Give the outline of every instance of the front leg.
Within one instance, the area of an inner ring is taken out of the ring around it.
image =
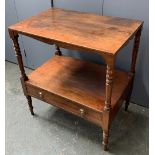
[[[108,150],[109,136],[110,125],[110,121],[109,117],[110,119],[110,115],[109,111],[105,111],[103,114],[103,125],[102,123],[103,127],[102,125],[103,133],[103,139],[102,143],[103,145],[104,151],[107,151]]]
[[[24,94],[26,96],[30,111],[32,115],[34,115],[32,103],[31,97],[29,96],[26,89],[25,82],[26,80],[27,82],[28,78],[25,72],[22,58],[20,47],[18,41],[18,39],[19,35],[15,32],[11,30],[9,30],[9,32],[11,39],[12,39],[15,52],[17,60],[21,74],[21,78],[20,78]]]
[[[106,76],[106,80],[105,93],[105,103],[103,113],[103,128],[102,126],[103,130],[103,142],[104,150],[107,151],[108,149],[108,145],[109,133],[110,123],[110,119],[111,103],[112,91],[113,81],[114,65],[114,59],[112,56],[111,58],[107,60]]]

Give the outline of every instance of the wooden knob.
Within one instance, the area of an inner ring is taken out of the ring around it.
[[[40,95],[38,96],[42,98],[43,96],[42,92],[37,93]]]
[[[85,114],[85,113],[84,109],[79,109],[79,111],[82,118]]]

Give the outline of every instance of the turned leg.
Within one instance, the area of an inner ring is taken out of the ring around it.
[[[102,125],[103,131],[103,141],[102,143],[105,151],[109,150],[108,149],[108,143],[109,133],[110,123],[110,119],[111,103],[112,90],[113,82],[113,78],[114,68],[114,64],[115,58],[114,57],[110,57],[110,58],[106,60],[107,64],[106,73],[106,78],[105,93],[105,103],[103,113],[103,127]]]
[[[103,140],[102,144],[103,144],[104,151],[107,151],[108,149],[108,143],[109,135],[109,131],[103,131]]]
[[[30,113],[31,111],[31,115],[34,115],[33,109],[31,96],[26,96],[28,102]]]
[[[57,46],[56,45],[56,50],[55,55],[57,55],[61,56],[62,54],[62,52],[61,52],[59,47]]]
[[[28,101],[29,108],[32,115],[34,115],[33,110],[31,97],[29,96],[26,89],[25,82],[26,80],[27,82],[28,78],[26,75],[24,68],[22,57],[20,47],[18,42],[18,38],[19,36],[15,31],[9,30],[9,32],[11,39],[12,39],[15,52],[15,53],[17,60],[19,68],[21,73],[21,77],[20,78],[24,94],[26,97]]]
[[[132,92],[134,80],[135,71],[137,56],[139,48],[140,43],[140,39],[142,28],[142,26],[137,32],[134,39],[134,43],[132,53],[132,59],[131,64],[130,75],[132,79],[131,78],[131,82],[127,98],[126,97],[125,107],[125,111],[127,111],[129,104]]]
[[[104,111],[103,116],[103,125],[102,123],[103,127],[102,125],[103,133],[103,140],[102,142],[104,150],[105,151],[109,150],[108,149],[108,145],[109,139],[108,141],[109,137],[110,123],[110,111]]]
[[[108,63],[106,71],[106,79],[105,94],[105,103],[104,110],[109,111],[111,107],[111,101],[112,91],[113,77],[113,65],[109,65]]]

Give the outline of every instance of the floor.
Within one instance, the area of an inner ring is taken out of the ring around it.
[[[111,127],[110,135],[110,148],[109,152],[104,152],[101,144],[102,140],[102,130],[95,125],[79,118],[62,110],[56,108],[50,105],[46,104],[36,99],[33,99],[34,112],[36,113],[36,116],[31,116],[28,107],[27,102],[22,92],[21,86],[19,80],[20,73],[17,65],[12,63],[6,62],[6,155],[148,155],[149,149],[149,111],[145,108],[134,104],[130,104],[128,112],[124,112],[124,107],[123,105],[118,114]],[[26,70],[27,73],[31,72],[31,70],[27,69]]]

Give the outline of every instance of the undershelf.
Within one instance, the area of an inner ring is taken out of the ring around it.
[[[98,112],[103,112],[104,103],[105,95],[105,66],[92,63],[78,59],[73,58],[65,56],[55,56],[46,62],[44,64],[28,75],[29,80],[25,82],[27,86],[32,86],[40,88],[40,89],[45,90],[51,93],[64,98],[68,100],[68,101],[72,101],[88,108],[94,110]],[[130,80],[130,79],[127,73],[121,71],[115,70],[115,75],[114,79],[111,104],[112,108],[116,105],[123,93],[127,87]]]

